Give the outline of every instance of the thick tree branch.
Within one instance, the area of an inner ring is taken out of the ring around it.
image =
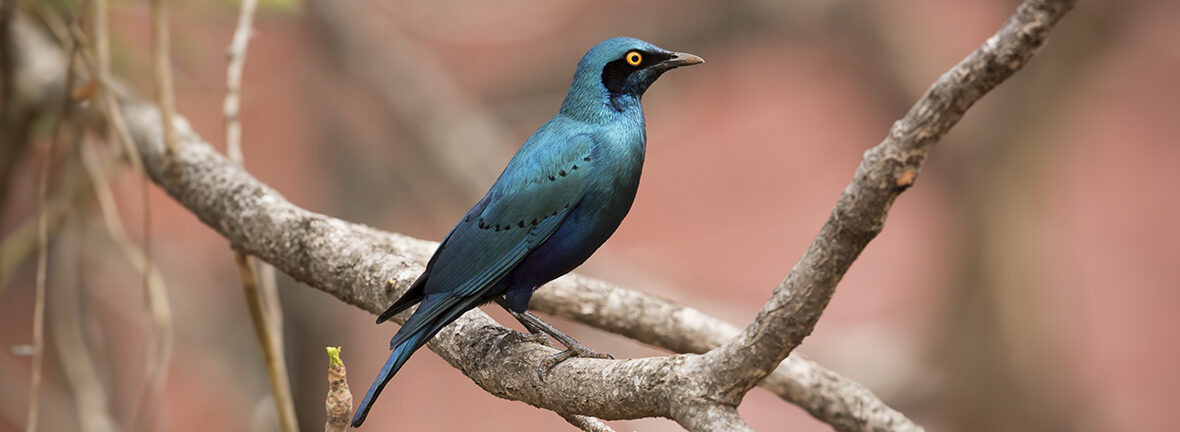
[[[676,304],[640,291],[627,290],[602,281],[574,274],[562,277],[539,290],[530,304],[531,309],[575,320],[588,325],[678,353],[702,353],[722,345],[739,334],[740,329],[691,307]],[[813,416],[841,432],[864,431],[919,431],[924,430],[901,413],[891,408],[861,385],[796,354],[791,354],[758,385],[779,397],[804,409]]]
[[[881,230],[893,201],[914,182],[929,151],[977,100],[1022,67],[1045,41],[1051,28],[1075,4],[1077,0],[1026,0],[1000,30],[966,58],[938,79],[904,117],[896,122],[883,142],[866,152],[852,182],[845,190],[824,226],[784,281],[777,287],[754,321],[736,338],[705,355],[709,364],[717,366],[714,376],[719,389],[717,398],[737,403],[745,393],[772,371],[813,329],[839,281],[864,248]]]

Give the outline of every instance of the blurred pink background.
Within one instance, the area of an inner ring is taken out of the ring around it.
[[[438,241],[499,172],[518,144],[558,109],[578,58],[601,39],[624,34],[703,56],[707,64],[666,74],[645,96],[649,141],[644,177],[633,211],[614,237],[580,272],[682,302],[739,325],[747,323],[817,232],[866,149],[878,143],[930,83],[997,30],[1017,1],[768,2],[654,1],[563,2],[520,0],[492,3],[383,1],[294,3],[276,0],[262,4],[245,68],[242,118],[247,169],[298,205],[333,216]],[[1180,405],[1180,247],[1180,85],[1180,2],[1080,2],[1029,66],[984,98],[934,150],[917,184],[897,201],[884,231],[845,277],[817,328],[798,351],[863,385],[929,430],[1173,431],[1173,410]],[[229,248],[225,241],[155,187],[150,192],[153,257],[163,270],[174,316],[176,344],[159,413],[158,430],[276,431],[265,373]],[[82,290],[83,320],[118,422],[135,410],[143,379],[145,339],[140,277],[117,255],[93,212],[77,216],[74,243],[54,240],[49,289],[72,280]],[[371,316],[280,275],[287,355],[302,429],[322,428],[327,345],[342,345],[353,394],[361,396],[385,358],[394,326],[373,326]],[[391,382],[362,430],[571,430],[558,415],[488,395],[425,349]],[[222,114],[227,47],[237,15],[236,2],[170,1],[177,106],[207,142],[224,149]],[[114,73],[142,95],[151,96],[147,2],[112,2]],[[30,343],[35,259],[18,266],[0,300],[0,346]],[[739,409],[756,430],[825,431],[831,428],[764,391],[754,390]],[[56,345],[49,342],[42,395],[42,431],[80,430]],[[24,430],[30,359],[0,352],[0,431]],[[42,147],[17,171],[0,224],[5,235],[33,216]],[[660,351],[573,323],[554,320],[583,342],[619,357],[658,355]],[[142,238],[138,180],[128,171],[113,184],[124,221],[133,238]],[[611,422],[619,430],[679,430],[671,420]],[[512,320],[491,306],[488,312],[507,325]]]

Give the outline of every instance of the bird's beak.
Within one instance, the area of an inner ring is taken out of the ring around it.
[[[670,58],[659,63],[658,65],[661,69],[666,70],[680,67],[704,63],[704,59],[698,56],[692,54],[679,52],[672,52],[673,56]]]

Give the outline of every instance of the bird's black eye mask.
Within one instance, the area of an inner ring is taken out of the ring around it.
[[[622,94],[624,87],[629,76],[634,73],[672,58],[673,54],[669,53],[634,50],[630,50],[621,58],[606,64],[603,69],[602,80],[604,86],[613,98]]]

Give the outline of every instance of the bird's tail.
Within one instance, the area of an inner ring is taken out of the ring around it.
[[[415,351],[425,343],[425,333],[419,333],[409,337],[393,350],[356,411],[352,423],[352,427],[359,427],[364,421],[375,399],[393,376],[404,364]]]
[[[393,338],[390,355],[356,411],[352,423],[352,427],[359,427],[364,421],[373,403],[390,380],[406,362],[413,353],[424,345],[445,326],[452,322],[473,306],[464,301],[457,305],[451,302],[427,298]],[[440,307],[445,310],[429,313],[432,308]],[[434,322],[414,322],[418,320],[425,320]],[[403,337],[403,330],[409,333]]]

